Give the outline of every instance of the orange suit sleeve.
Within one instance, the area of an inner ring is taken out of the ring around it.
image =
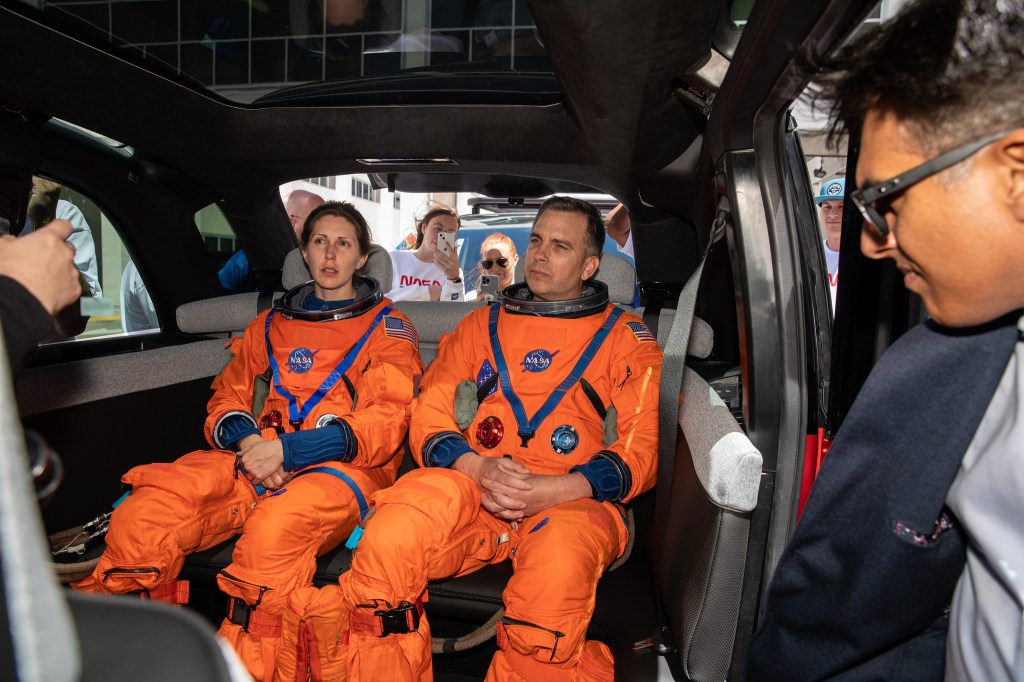
[[[357,410],[343,416],[357,440],[356,456],[350,463],[356,467],[370,468],[384,465],[401,449],[408,429],[416,382],[424,372],[417,345],[408,339],[388,336],[382,326],[376,330],[365,352],[367,359],[360,359],[349,372],[358,396]],[[408,320],[405,316],[393,310],[389,315]]]
[[[208,404],[208,415],[204,428],[206,439],[213,447],[222,448],[216,429],[223,419],[230,415],[235,414],[251,419],[256,427],[256,415],[252,415],[252,404],[255,378],[267,370],[268,365],[263,329],[267,312],[263,312],[250,323],[241,339],[233,339],[231,343],[234,356],[212,383],[214,393]]]
[[[655,340],[640,340],[620,322],[617,326],[623,332],[616,335],[615,356],[622,358],[613,369],[611,401],[617,412],[616,427],[617,439],[606,448],[628,466],[628,486],[618,501],[627,502],[655,485],[657,471],[660,380],[662,361],[662,353]]]

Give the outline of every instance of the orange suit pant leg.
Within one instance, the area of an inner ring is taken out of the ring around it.
[[[281,492],[263,497],[250,515],[234,550],[231,564],[218,574],[218,585],[230,597],[239,599],[256,608],[248,631],[225,617],[219,632],[236,650],[254,678],[258,680],[272,680],[280,639],[280,618],[289,595],[298,587],[311,585],[316,568],[316,558],[344,542],[359,520],[359,505],[349,485],[332,475],[321,473],[302,474],[288,482]],[[337,462],[328,462],[327,466],[344,472],[356,482],[365,497],[376,490],[371,480],[360,472]]]
[[[132,487],[132,492],[113,512],[104,552],[91,575],[72,585],[76,590],[114,594],[153,590],[176,578],[187,554],[209,548],[237,534],[241,529],[256,499],[255,491],[244,478],[235,476],[235,454],[224,451],[194,451],[171,463],[157,463],[134,467],[121,480]]]
[[[479,489],[468,477],[449,469],[417,469],[401,477],[395,485],[377,494],[375,512],[353,557],[352,568],[338,580],[349,613],[351,630],[347,655],[349,680],[417,681],[432,678],[430,630],[426,617],[420,617],[418,629],[412,632],[381,637],[360,628],[357,620],[375,610],[396,606],[403,601],[414,603],[424,595],[429,580],[465,574],[507,557],[508,543],[498,544],[498,536],[509,527],[481,510]]]
[[[520,523],[513,561],[515,571],[503,595],[506,608],[505,617],[499,627],[498,648],[488,673],[487,680],[541,681],[599,680],[610,682],[614,679],[611,653],[603,643],[586,640],[586,632],[594,610],[597,583],[607,567],[625,548],[627,533],[622,516],[613,505],[582,498],[553,507]]]

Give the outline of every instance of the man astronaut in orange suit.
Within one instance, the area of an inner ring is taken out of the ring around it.
[[[219,587],[228,595],[228,612],[219,633],[234,647],[256,680],[271,680],[281,634],[281,612],[291,591],[311,584],[317,557],[339,545],[366,514],[371,494],[394,481],[401,459],[415,376],[422,372],[415,331],[405,315],[393,310],[375,280],[355,274],[365,263],[371,243],[370,230],[362,216],[350,203],[327,202],[309,214],[301,236],[302,250],[313,280],[286,293],[271,310],[258,315],[233,347],[234,356],[215,381],[204,432],[215,449],[192,452],[172,462],[135,466],[121,479],[133,489],[114,512],[104,554],[92,575],[74,585],[75,589],[106,593],[139,593],[146,598],[181,603],[188,601],[187,581],[176,580],[187,554],[209,548],[241,532],[230,565],[218,574]]]
[[[588,202],[556,196],[542,204],[535,221],[526,257],[525,282],[503,290],[499,303],[474,311],[441,343],[436,360],[425,374],[410,426],[410,447],[420,467],[376,495],[376,510],[353,557],[352,569],[339,579],[343,605],[349,609],[339,627],[348,627],[348,675],[351,680],[419,680],[432,678],[429,624],[421,611],[428,581],[469,573],[488,564],[512,560],[515,572],[503,595],[507,612],[497,627],[499,649],[491,662],[487,680],[613,680],[613,659],[607,645],[585,639],[600,576],[627,545],[622,505],[653,486],[656,476],[659,384],[662,355],[652,334],[639,319],[609,304],[607,287],[596,279],[604,233],[600,212]]]

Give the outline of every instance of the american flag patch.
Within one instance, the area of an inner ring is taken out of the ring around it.
[[[385,324],[385,335],[406,340],[418,346],[418,340],[416,332],[413,326],[406,320],[402,318],[389,316],[385,316],[384,322]]]
[[[647,326],[641,322],[635,322],[631,321],[625,323],[634,334],[639,341],[656,341],[656,339]]]

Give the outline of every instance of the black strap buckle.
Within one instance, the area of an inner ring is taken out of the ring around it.
[[[418,630],[420,619],[420,611],[416,604],[404,600],[397,607],[387,610],[378,610],[373,613],[381,619],[382,637],[395,634],[407,634]]]
[[[233,597],[229,599],[227,616],[229,621],[241,627],[244,631],[248,632],[251,614],[256,608],[248,605],[242,598]]]

